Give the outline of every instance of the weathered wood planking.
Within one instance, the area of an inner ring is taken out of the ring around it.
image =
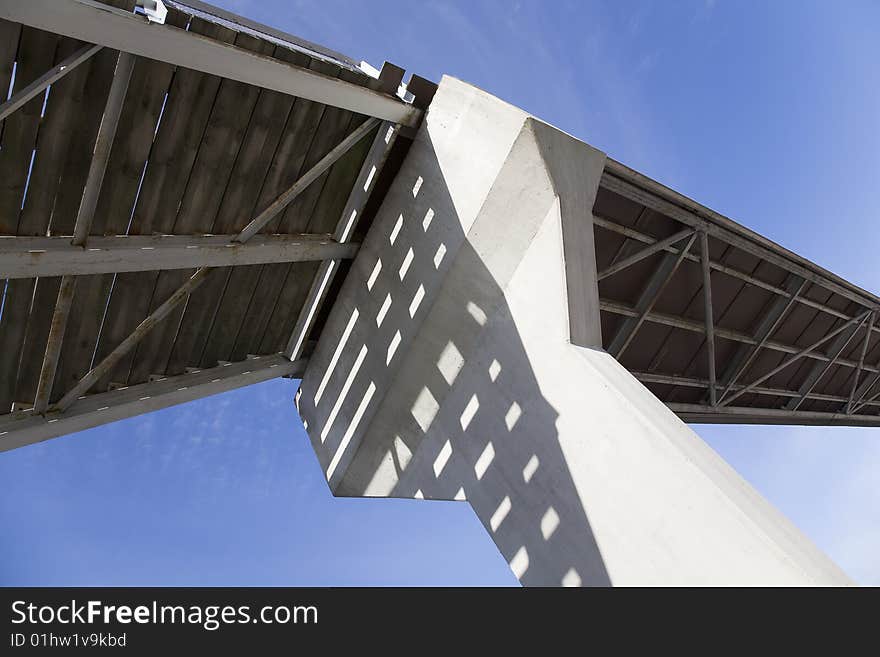
[[[0,234],[12,235],[16,234],[32,154],[35,146],[44,97],[41,95],[33,99],[5,120],[0,151]],[[36,281],[32,279],[8,281],[0,324],[0,413],[9,412],[13,402],[17,400],[15,389],[27,326],[27,321]],[[16,56],[17,63],[13,94],[44,73],[53,64],[58,40],[56,35],[29,28],[21,28]]]
[[[0,234],[15,236],[32,156],[36,143],[44,97],[41,93],[5,119],[0,156]],[[17,65],[13,93],[17,92],[41,75],[53,65],[59,39],[56,35],[30,28],[22,28],[17,55]]]
[[[306,170],[305,163],[320,128],[325,106],[297,97],[263,186],[257,206],[257,212],[266,207],[283,191],[291,186]],[[266,327],[271,319],[272,312],[290,269],[290,264],[270,264],[254,268],[242,268],[239,277],[246,278],[253,284],[243,319],[238,327],[230,355],[228,360],[235,361],[257,352]],[[329,75],[338,75],[341,70],[325,62],[313,59],[310,69]],[[279,233],[283,212],[263,228],[264,233]]]
[[[72,83],[65,94],[63,80],[48,93],[50,102],[54,90],[59,102],[54,103],[51,112],[60,116],[53,122],[41,121],[40,116],[45,100],[45,94],[39,95],[18,112],[33,112],[36,125],[53,128],[48,134],[36,139],[36,149],[31,174],[26,168],[24,182],[19,178],[12,181],[13,195],[18,186],[22,186],[22,205],[28,208],[28,197],[34,192],[33,210],[21,213],[17,227],[20,234],[45,234],[47,229],[67,232],[72,230],[103,109],[115,58],[115,53],[100,52],[75,73],[82,84]],[[20,346],[20,363],[15,379],[14,400],[25,403],[33,402],[60,280],[54,277],[36,280],[35,286],[10,286],[13,292],[10,307],[19,311],[7,318],[25,329]],[[21,76],[21,82],[28,82],[37,77],[80,45],[53,35],[43,35],[40,45],[39,69]],[[62,150],[49,143],[55,135],[64,136],[69,133],[69,139]],[[25,42],[22,38],[19,54],[20,72],[25,72]],[[131,9],[135,3],[129,0],[113,0],[107,4]],[[65,121],[65,112],[76,117],[74,125],[57,126]],[[18,313],[24,310],[26,296],[30,311],[26,319]],[[38,170],[36,160],[41,154],[43,159]],[[24,137],[29,140],[32,133],[25,129]],[[46,102],[47,120],[51,110]],[[15,124],[9,123],[10,132]]]
[[[0,99],[6,101],[6,91],[9,89],[16,59],[16,54],[18,49],[21,30],[21,24],[0,19]],[[2,135],[2,122],[0,122],[0,135]]]
[[[304,170],[308,170],[348,135],[352,117],[351,113],[337,108],[327,107],[322,118],[321,125],[304,164]],[[290,233],[306,232],[308,227],[313,211],[329,175],[329,171],[318,178],[295,199],[288,206],[280,223],[280,233]]]
[[[71,137],[65,164],[60,181],[51,223],[52,234],[72,234],[94,150],[95,144],[118,59],[118,52],[105,49],[91,58],[85,83],[83,102],[78,108],[76,126]],[[78,277],[60,355],[53,391],[57,397],[75,384],[90,368],[113,277],[109,274]],[[50,304],[44,321],[48,325],[51,321],[54,304]],[[38,378],[40,367],[38,363],[34,368]],[[125,140],[125,135],[117,135],[118,140]]]
[[[289,336],[284,336],[285,331],[291,331],[317,270],[317,263],[292,263],[274,274],[284,281],[274,300],[270,300],[269,316],[255,342],[250,345],[248,353],[269,353],[264,350],[277,351],[283,349]],[[333,171],[343,160],[347,162],[356,161],[359,168],[366,151],[363,144],[370,143],[366,137],[355,149],[317,180],[304,192],[289,205],[279,223],[278,230],[283,233],[294,232],[304,232],[308,229],[326,183]],[[364,118],[339,108],[325,107],[318,132],[310,147],[303,165],[303,171],[308,170],[358,125]],[[351,185],[341,195],[343,206]],[[335,219],[330,227],[326,232],[331,232],[335,227]],[[348,77],[341,73],[339,77]]]
[[[371,132],[338,161],[327,172],[326,179],[307,226],[307,231],[314,231],[318,233],[334,233],[347,203],[349,192],[355,184],[362,165],[375,137],[377,129]],[[350,124],[348,132],[352,132],[369,118],[362,115],[355,115]]]
[[[315,230],[332,233],[335,229],[347,200],[348,192],[354,184],[361,166],[372,141],[372,135],[368,135],[338,162],[323,176],[315,182],[310,194],[304,194],[298,208],[291,204],[290,210],[301,212],[285,219],[289,222],[285,230]],[[293,263],[289,266],[285,282],[273,307],[271,316],[259,343],[257,353],[270,353],[284,349],[293,329],[317,269],[316,263]],[[343,132],[347,135],[362,123],[367,117],[349,114],[349,122]]]
[[[21,30],[20,24],[2,20],[0,24],[0,91],[9,89],[15,64]],[[12,352],[0,353],[0,379],[16,376],[11,367],[17,367],[18,362],[16,353],[14,358]],[[0,414],[10,411],[12,400],[12,393],[11,388],[14,384],[13,380],[10,385],[5,386],[0,382]],[[3,321],[4,310],[0,310],[0,349],[6,349],[4,335],[11,343],[14,337],[12,333],[15,329],[7,322]],[[0,304],[5,304],[6,287],[7,283],[0,274]],[[0,127],[0,140],[2,140],[3,131],[5,122],[1,122]],[[25,282],[25,287],[30,283]],[[5,93],[2,98],[6,98]]]
[[[231,274],[223,294],[217,316],[212,326],[201,361],[202,366],[221,360],[241,360],[249,353],[246,349],[237,351],[233,348],[242,331],[261,333],[270,317],[272,305],[283,284],[283,276],[263,279],[262,273],[267,269],[286,271],[288,266],[236,267]],[[305,172],[304,164],[319,128],[325,107],[301,98],[296,98],[264,180],[253,215],[270,204]],[[311,69],[330,75],[337,75],[340,69],[317,60],[308,64]],[[277,231],[280,216],[263,228],[264,233]]]
[[[139,184],[152,147],[158,120],[175,71],[175,66],[154,60],[139,58],[135,64],[117,130],[117,136],[108,163],[91,230],[92,235],[117,235],[126,234],[130,221]],[[166,25],[184,28],[189,20],[189,16],[171,7],[166,20]]]
[[[131,225],[130,234],[171,233],[221,82],[221,78],[204,74],[190,69],[176,68],[161,122],[153,144]],[[120,318],[121,325],[113,328],[114,336],[123,335],[116,343],[108,337],[104,353],[113,348],[192,274],[193,270],[118,274],[108,313]],[[113,381],[128,383],[144,383],[152,373],[163,373],[168,356],[167,347],[172,344],[183,310],[181,306],[148,334],[137,348],[120,361],[109,377]],[[193,17],[189,30],[207,37],[230,43],[236,38],[233,31]]]
[[[49,228],[60,178],[65,164],[71,138],[83,103],[85,82],[89,68],[87,62],[52,85],[37,139],[35,156],[26,199],[18,222],[17,235],[44,236]],[[79,48],[83,44],[67,38],[60,41],[55,59],[56,63]]]
[[[356,182],[358,174],[372,143],[373,135],[367,137],[335,164],[329,172],[323,188],[312,213],[307,230],[313,230],[333,232],[341,218],[347,199],[347,192],[341,194],[338,190],[350,190]],[[279,301],[275,306],[272,318],[263,337],[261,352],[269,353],[284,349],[293,331],[310,287],[313,276],[306,276],[299,272],[305,268],[292,269]],[[351,131],[367,118],[362,116],[354,116],[350,127]],[[315,322],[313,329],[319,332],[321,326]]]
[[[332,167],[327,176],[322,190],[310,218],[307,230],[316,230],[322,232],[334,232],[347,202],[348,192],[356,182],[360,169],[372,143],[374,135],[371,133]],[[272,315],[261,343],[260,353],[272,353],[284,349],[294,329],[314,276],[317,275],[317,266],[311,275],[306,273],[307,267],[292,268]],[[352,120],[350,131],[354,129],[368,118],[356,114]],[[313,323],[313,331],[320,331],[320,324]],[[300,263],[307,265],[314,263]]]
[[[295,263],[281,267],[265,266],[273,269],[272,277],[283,282],[275,295],[267,299],[262,308],[251,307],[265,314],[260,324],[262,330],[250,338],[254,341],[248,346],[247,353],[262,353],[267,346],[279,342],[277,336],[283,332],[286,318],[291,314],[298,313],[317,270],[317,263]],[[353,117],[352,113],[338,108],[326,107],[323,112],[319,126],[302,164],[302,172],[307,171],[347,135]],[[308,227],[311,216],[328,176],[329,171],[315,181],[298,197],[288,207],[279,222],[278,231],[282,233],[305,231]]]
[[[44,116],[40,123],[36,141],[36,151],[23,207],[19,216],[16,234],[24,236],[45,235],[49,227],[59,181],[68,151],[70,134],[74,131],[78,104],[82,103],[87,69],[85,65],[52,85]],[[57,296],[60,278],[43,278],[38,280],[15,282],[12,289],[10,309],[16,309],[7,318],[20,323],[24,331],[19,353],[22,366],[16,376],[15,402],[31,403],[44,352],[52,313]],[[57,63],[83,45],[73,39],[59,39],[53,64]]]
[[[229,187],[215,225],[217,232],[231,234],[240,231],[258,211],[258,204],[262,201],[267,174],[274,162],[296,100],[292,97],[276,93],[263,91],[257,104],[242,148],[236,161]],[[243,320],[259,276],[260,266],[231,268],[224,289],[217,303],[217,309],[199,362],[216,364],[218,360],[228,360],[239,328]],[[277,48],[276,57],[304,67],[309,65],[310,59],[301,53]],[[273,190],[276,195],[283,190]]]
[[[127,234],[137,198],[139,185],[152,149],[157,126],[174,72],[173,65],[147,59],[139,59],[135,65],[117,131],[118,136],[110,156],[91,231],[92,235],[113,234]],[[101,327],[94,362],[99,362],[134,329],[142,317],[119,306],[128,303],[136,305],[145,301],[130,297],[123,286],[120,294],[121,277],[117,275],[113,285],[108,309]],[[124,381],[128,376],[131,353],[95,386],[95,390],[106,390],[111,381]],[[184,28],[189,20],[189,16],[172,8],[165,23]],[[64,390],[56,390],[56,394],[63,394]]]
[[[290,312],[297,313],[305,297],[305,292],[298,289],[301,285],[290,282],[291,265],[268,265],[261,268],[249,268],[234,272],[230,278],[236,277],[236,285],[227,287],[224,303],[213,324],[211,333],[206,339],[206,348],[199,362],[202,367],[210,366],[219,359],[237,360],[250,353],[261,353],[263,338],[280,304],[285,307],[289,304],[295,304]],[[301,163],[299,176],[309,168],[349,132],[340,129],[344,115],[332,112],[332,108],[325,108],[315,137],[304,156],[297,157],[296,161]],[[327,176],[314,182],[303,195],[309,202],[293,201],[302,205],[301,212],[311,213],[313,199],[319,196]],[[312,263],[296,269],[299,275],[294,279],[308,288],[318,267]],[[309,116],[311,109],[300,99],[304,118]],[[363,158],[363,152],[345,156],[357,160],[357,167]],[[234,303],[237,296],[250,300],[247,305]],[[269,226],[284,233],[291,228]],[[354,151],[361,151],[360,144]],[[347,188],[342,197],[347,197]],[[285,285],[289,288],[285,296]]]
[[[190,322],[186,317],[181,328],[181,335],[190,330],[196,332],[189,358],[184,359],[182,351],[179,356],[189,366],[205,367],[215,364],[219,358],[225,360],[233,345],[245,313],[251,308],[267,314],[274,305],[265,305],[261,308],[249,303],[259,272],[256,268],[240,268],[228,272],[225,278],[225,289],[218,292],[217,288],[205,286],[193,294],[193,302],[197,302],[211,313],[203,316],[207,321]],[[348,131],[339,131],[340,119],[325,121],[330,108],[323,112],[316,136],[302,160],[302,166],[297,175],[291,178],[290,183],[346,136]],[[189,307],[186,316],[196,318],[196,311]],[[266,204],[272,201],[274,195],[266,199],[261,198],[260,203]],[[313,184],[320,190],[323,181],[319,180]],[[317,157],[312,162],[308,159],[316,153]],[[328,145],[326,151],[321,146]],[[220,229],[215,224],[215,232]],[[169,373],[176,370],[168,369]],[[320,126],[324,127],[323,133]]]
[[[175,228],[175,233],[184,234],[192,232],[215,233],[218,217],[227,196],[227,186],[237,184],[232,178],[236,162],[244,144],[250,122],[263,91],[255,87],[224,79],[215,103],[184,198]],[[231,267],[213,269],[205,281],[190,297],[170,352],[166,373],[183,373],[197,358],[193,353],[200,354],[204,344],[199,337],[208,331]],[[240,33],[235,42],[237,46],[265,55],[271,55],[275,49],[274,45]],[[228,200],[232,207],[225,211],[227,217],[242,214],[248,210],[241,205],[246,199],[240,195],[234,195]],[[255,157],[271,161],[271,153],[253,153]]]
[[[90,234],[121,234],[235,232],[361,122],[353,113],[142,59],[135,66]],[[271,341],[283,341],[284,321],[296,316],[318,264],[305,263],[297,268],[290,265],[222,268],[131,355],[95,386],[95,392],[115,381],[129,383],[146,380],[148,376],[257,351],[269,332]],[[106,49],[55,86],[45,122],[45,157],[36,160],[29,191],[34,197],[18,225],[30,235],[71,232],[118,53]],[[56,400],[188,277],[191,271],[120,274],[114,281],[111,275],[79,277],[74,306],[51,399]],[[346,170],[358,167],[366,149],[360,143],[294,203],[263,231],[297,231],[326,224],[331,233],[348,188],[334,194],[323,191],[330,180],[344,184]],[[22,293],[9,295],[22,300],[17,342],[34,361],[20,383],[26,398],[8,397],[26,403],[36,385],[59,279],[40,281],[25,281]],[[270,43],[172,10],[168,22],[181,27],[190,22],[190,30],[331,75],[341,75],[339,68]],[[37,77],[76,42],[47,35],[61,45],[48,61],[34,68]],[[8,46],[5,60],[0,49],[0,75],[10,70],[17,51]],[[20,28],[10,23],[0,29],[17,38]],[[38,126],[42,97],[34,101]],[[28,141],[26,131],[16,130],[18,141]],[[160,111],[163,117],[158,133],[153,134]],[[131,0],[117,0],[109,4],[132,5]],[[26,318],[33,296],[35,312]]]
[[[282,289],[272,309],[272,313],[262,336],[257,352],[275,353],[284,349],[290,337],[300,310],[304,304],[313,280],[318,271],[319,263],[306,262],[308,263],[292,263],[290,267]]]

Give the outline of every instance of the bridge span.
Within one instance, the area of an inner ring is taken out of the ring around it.
[[[872,426],[880,423],[879,298],[492,95],[451,77],[433,83],[387,63],[378,72],[327,49],[193,0],[164,2],[168,15],[158,16],[129,0],[0,0],[0,87],[12,89],[1,109],[0,208],[0,452],[279,376],[302,379],[296,405],[335,495],[468,500],[523,584],[731,583],[840,584],[848,578],[686,426],[698,422]]]

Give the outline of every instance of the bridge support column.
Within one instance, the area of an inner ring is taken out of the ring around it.
[[[847,584],[847,577],[643,386],[602,349],[591,212],[605,160],[604,154],[465,83],[444,77],[414,143],[352,267],[303,378],[297,403],[320,463],[335,495],[468,500],[522,584],[531,585],[685,584]]]

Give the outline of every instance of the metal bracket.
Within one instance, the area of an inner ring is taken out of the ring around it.
[[[162,0],[137,0],[136,4],[142,8],[149,21],[161,24],[165,23],[167,15],[167,9]]]

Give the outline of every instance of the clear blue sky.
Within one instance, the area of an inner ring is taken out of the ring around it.
[[[386,59],[434,80],[445,72],[473,83],[521,107],[870,290],[880,291],[877,251],[880,235],[876,200],[880,178],[880,3],[869,1],[829,2],[718,0],[638,2],[364,2],[328,0],[214,0],[222,6],[380,66]],[[68,585],[173,585],[516,584],[512,575],[466,504],[408,501],[337,500],[330,496],[292,405],[293,382],[276,381],[0,455],[0,584]],[[696,431],[860,583],[880,585],[880,430],[701,426]]]

